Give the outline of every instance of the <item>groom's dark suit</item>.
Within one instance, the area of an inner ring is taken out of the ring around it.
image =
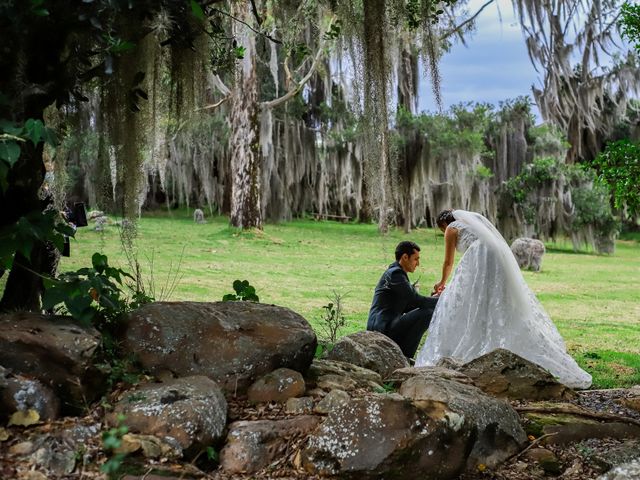
[[[418,294],[410,282],[407,274],[398,263],[394,261],[384,273],[376,286],[367,324],[367,330],[380,332],[386,335],[397,343],[406,357],[413,358],[422,337],[428,328],[438,299],[437,297],[426,297]]]

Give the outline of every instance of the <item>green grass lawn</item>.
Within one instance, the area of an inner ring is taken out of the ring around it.
[[[210,218],[207,224],[194,224],[188,211],[148,214],[138,222],[137,256],[147,280],[154,284],[156,298],[169,283],[179,264],[179,281],[169,300],[219,301],[225,293],[232,293],[232,281],[246,278],[256,289],[261,302],[286,306],[301,314],[317,329],[323,309],[334,291],[343,295],[348,325],[341,333],[346,334],[364,329],[374,286],[387,265],[392,262],[394,247],[399,240],[410,239],[421,245],[421,265],[411,277],[419,280],[425,292],[438,280],[443,256],[443,235],[431,229],[417,229],[408,235],[395,230],[384,236],[379,235],[375,225],[299,220],[265,227],[264,232],[240,232],[229,227],[226,217]],[[618,240],[615,256],[607,256],[573,252],[568,244],[548,244],[541,273],[525,272],[525,278],[559,328],[572,355],[594,378],[594,387],[602,388],[640,384],[640,237]],[[92,252],[99,251],[107,255],[111,265],[130,271],[121,245],[118,227],[111,226],[100,234],[90,228],[80,228],[71,246],[71,257],[61,260],[60,271],[72,270],[89,265]]]

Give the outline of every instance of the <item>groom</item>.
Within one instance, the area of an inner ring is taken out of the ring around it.
[[[437,297],[427,297],[420,295],[409,281],[407,273],[414,272],[419,263],[420,257],[420,249],[418,245],[409,241],[402,241],[397,246],[395,252],[396,262],[392,263],[382,276],[375,289],[373,299],[368,318],[367,330],[380,332],[386,335],[397,343],[406,357],[412,359],[415,354],[421,339],[428,328],[438,299]]]

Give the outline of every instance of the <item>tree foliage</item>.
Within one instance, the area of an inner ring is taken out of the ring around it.
[[[640,215],[640,143],[635,143],[628,140],[621,140],[610,144],[592,161],[592,165],[596,170],[601,180],[609,187],[614,201],[615,207],[622,210],[626,207],[628,215],[632,217]]]

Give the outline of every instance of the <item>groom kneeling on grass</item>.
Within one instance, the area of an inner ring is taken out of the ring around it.
[[[395,252],[396,262],[392,263],[382,276],[376,286],[368,318],[367,330],[381,332],[396,342],[400,347],[404,355],[409,359],[413,359],[422,337],[428,328],[438,299],[437,297],[427,297],[419,294],[409,280],[407,273],[412,272],[419,266],[420,252],[419,246],[413,242],[403,241],[397,245]]]

